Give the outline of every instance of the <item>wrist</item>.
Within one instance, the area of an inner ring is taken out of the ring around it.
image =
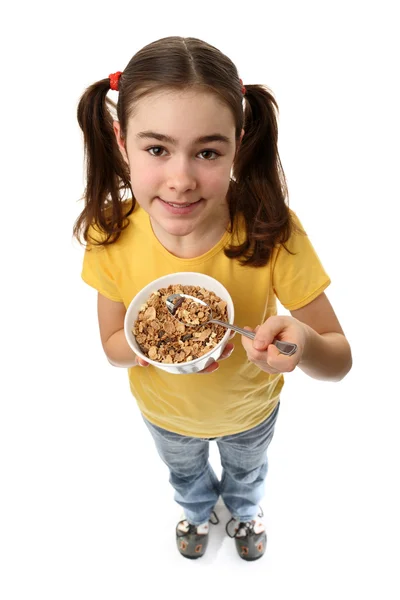
[[[314,354],[313,349],[317,340],[317,337],[321,336],[313,329],[305,323],[301,323],[303,330],[303,338],[304,342],[302,355],[298,365],[307,363]]]
[[[130,368],[138,366],[138,363],[135,358],[133,361],[123,362],[125,363],[118,362],[111,360],[106,354],[108,362],[112,365],[112,366],[120,368]]]
[[[124,330],[122,329],[111,335],[107,341],[103,344],[104,351],[110,364],[116,367],[125,368],[130,368],[138,365],[138,357],[131,349],[126,340]]]
[[[352,364],[352,360],[350,347],[343,333],[335,332],[326,332],[320,334],[310,327],[306,325],[306,340],[301,358],[298,364],[299,368],[308,375],[316,379],[332,381],[340,381],[348,372],[351,368]]]

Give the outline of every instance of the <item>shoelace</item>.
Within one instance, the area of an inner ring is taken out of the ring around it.
[[[198,525],[194,525],[189,523],[189,527],[188,531],[185,532],[181,531],[177,528],[177,533],[178,537],[181,537],[186,536],[192,534],[197,534],[197,529]],[[219,520],[215,512],[216,511],[212,511],[209,521],[211,524],[215,525],[219,523]],[[186,519],[181,520],[178,524],[183,523]],[[213,515],[214,517],[214,522],[212,519]]]
[[[226,525],[226,532],[227,534],[230,538],[234,538],[238,537],[238,533],[242,530],[240,529],[245,529],[246,533],[246,536],[250,535],[255,532],[254,531],[254,524],[252,521],[246,522],[239,522],[237,528],[233,534],[229,532],[228,528],[231,522],[236,521],[236,520],[233,516],[228,522]],[[264,515],[262,508],[260,506],[260,512],[258,515],[261,519]]]

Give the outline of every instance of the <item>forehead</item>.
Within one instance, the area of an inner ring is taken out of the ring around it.
[[[177,91],[164,90],[146,95],[135,104],[134,111],[129,120],[128,130],[131,135],[135,135],[141,131],[150,130],[159,132],[175,138],[179,141],[185,141],[191,138],[195,139],[208,134],[217,132],[227,136],[234,137],[235,127],[235,121],[231,110],[222,100],[212,93],[191,90]]]

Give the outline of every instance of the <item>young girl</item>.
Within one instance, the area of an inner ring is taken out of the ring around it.
[[[185,512],[175,531],[178,550],[188,559],[203,556],[208,542],[208,523],[220,495],[233,516],[226,528],[243,560],[255,560],[265,553],[266,535],[259,506],[267,472],[267,449],[274,433],[284,374],[298,367],[313,378],[340,381],[351,368],[351,351],[338,320],[324,292],[330,281],[296,214],[288,208],[286,183],[277,148],[277,103],[268,89],[260,85],[244,86],[232,61],[213,46],[194,38],[168,37],[147,45],[132,58],[123,72],[117,72],[87,88],[78,105],[78,121],[84,135],[87,176],[84,209],[75,224],[74,234],[86,242],[82,279],[98,291],[98,316],[102,346],[111,365],[129,368],[130,387],[162,459],[167,464],[176,499]],[[233,343],[227,343],[220,361],[199,374],[181,376],[169,374],[135,357],[124,336],[124,315],[131,300],[146,284],[165,274],[182,271],[198,271],[218,279],[230,291],[235,307],[235,322],[257,331],[254,341],[243,337],[232,355]],[[208,462],[209,440],[217,440],[223,470],[220,482]],[[275,338],[297,344],[297,352],[291,356],[282,355],[272,343]],[[276,296],[292,316],[277,316]],[[106,95],[110,88],[119,92],[116,106]]]

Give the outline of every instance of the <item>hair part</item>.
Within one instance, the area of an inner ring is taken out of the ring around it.
[[[121,139],[126,140],[129,120],[134,114],[136,104],[150,93],[167,89],[176,90],[198,89],[215,94],[232,112],[235,123],[235,136],[238,141],[243,127],[246,131],[233,163],[232,177],[227,196],[230,218],[230,232],[238,229],[238,215],[243,215],[246,232],[245,241],[239,245],[232,245],[224,250],[228,258],[236,258],[244,265],[261,266],[267,263],[275,246],[288,240],[294,226],[289,211],[287,186],[278,151],[278,129],[277,124],[278,106],[270,90],[262,85],[246,85],[245,107],[243,111],[242,85],[235,66],[229,58],[216,48],[197,38],[168,37],[156,41],[144,47],[132,57],[119,79],[119,96],[116,105],[107,95],[110,88],[109,78],[104,79],[87,88],[80,99],[77,111],[78,122],[83,132],[86,169],[86,185],[83,197],[85,205],[74,225],[74,234],[81,243],[107,245],[116,242],[129,223],[128,217],[133,211],[136,203],[130,182],[129,168],[119,149],[114,132],[112,110],[120,123]],[[100,239],[91,235],[91,227],[100,235]]]

